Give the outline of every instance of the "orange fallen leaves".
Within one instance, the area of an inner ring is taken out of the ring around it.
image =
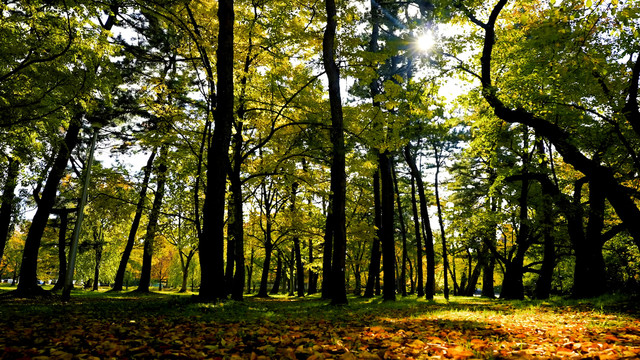
[[[112,313],[95,308],[75,310],[69,308],[46,317],[36,317],[18,312],[4,316],[0,326],[0,359],[32,358],[37,359],[151,358],[238,359],[264,360],[276,358],[294,360],[343,359],[448,359],[461,360],[485,358],[557,358],[562,359],[587,358],[598,359],[636,358],[640,357],[640,322],[629,318],[620,326],[605,328],[596,326],[604,314],[575,313],[566,309],[548,310],[542,315],[520,314],[506,304],[487,302],[488,315],[471,311],[436,311],[426,303],[419,313],[384,308],[358,312],[358,307],[343,310],[327,309],[311,313],[303,313],[304,308],[288,301],[286,307],[273,300],[265,304],[249,299],[245,304],[268,307],[277,316],[265,317],[261,309],[254,318],[244,318],[248,305],[238,305],[240,311],[230,319],[219,317],[221,310],[196,310],[188,303],[166,310],[159,316],[153,311],[128,310],[122,303],[122,312]]]

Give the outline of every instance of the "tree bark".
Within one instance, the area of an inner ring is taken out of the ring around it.
[[[415,178],[412,173],[411,181],[412,201],[412,210],[414,222],[414,229],[416,241],[417,251],[417,260],[416,264],[417,278],[417,295],[419,298],[424,296],[423,260],[423,251],[421,235],[421,227],[420,220],[417,207],[416,194],[415,182]]]
[[[404,156],[408,166],[410,167],[411,173],[416,181],[420,204],[420,210],[422,226],[425,236],[425,246],[427,261],[427,280],[426,284],[425,295],[428,300],[432,300],[434,296],[435,284],[435,253],[433,245],[433,237],[429,220],[426,198],[421,174],[412,155],[410,145],[404,147]]]
[[[375,233],[371,248],[371,256],[369,264],[368,275],[365,291],[363,297],[370,298],[374,296],[376,282],[380,283],[379,280],[381,261],[381,246],[380,241],[381,237],[382,219],[380,193],[380,180],[379,171],[375,171],[373,180],[374,212],[374,219]]]
[[[330,195],[327,207],[325,221],[325,229],[323,251],[323,264],[322,275],[323,275],[321,287],[322,295],[322,299],[331,299],[331,270],[333,247],[333,204],[333,196]]]
[[[245,268],[244,247],[244,234],[243,205],[242,186],[240,178],[240,173],[242,162],[242,158],[241,153],[243,140],[242,138],[243,122],[236,122],[236,132],[234,139],[233,167],[230,176],[233,210],[231,228],[235,246],[235,272],[233,276],[232,295],[233,299],[239,301],[243,300]]]
[[[325,29],[323,40],[323,62],[328,80],[330,109],[331,107],[331,140],[333,148],[331,172],[331,191],[333,195],[333,252],[331,268],[331,303],[335,305],[347,303],[345,271],[346,261],[346,218],[345,214],[346,200],[345,146],[344,141],[343,116],[342,109],[338,67],[335,61],[335,41],[337,22],[337,16],[335,0],[325,0],[325,4],[327,16],[327,25]]]
[[[149,220],[144,240],[143,255],[143,262],[141,270],[141,275],[139,285],[136,291],[141,292],[149,292],[151,280],[151,275],[152,259],[155,243],[155,238],[158,226],[158,221],[161,210],[165,189],[167,166],[168,146],[164,143],[160,149],[160,155],[158,160],[157,173],[157,186],[151,211],[149,216]]]
[[[136,211],[129,233],[126,245],[120,261],[118,269],[116,274],[112,291],[122,291],[126,269],[135,242],[137,231],[139,227],[147,195],[148,186],[151,174],[153,162],[156,155],[156,149],[154,148],[149,157],[146,165],[144,169],[144,176],[138,202],[136,207]]]
[[[228,170],[228,156],[234,112],[234,0],[219,0],[218,5],[218,18],[219,24],[217,58],[217,82],[218,86],[217,105],[214,117],[215,123],[211,147],[208,152],[207,188],[203,212],[203,231],[199,241],[199,248],[201,271],[201,284],[199,296],[204,301],[214,301],[222,299],[227,295],[224,280],[224,221],[226,185]]]
[[[378,153],[378,158],[380,171],[381,185],[382,235],[381,239],[382,247],[383,277],[383,297],[385,301],[395,301],[396,297],[396,279],[394,271],[396,262],[395,261],[394,221],[395,210],[394,212],[394,197],[393,184],[390,155],[388,151]]]
[[[277,257],[276,272],[274,282],[272,286],[271,290],[269,294],[271,295],[275,295],[279,293],[282,279],[283,267],[283,262],[279,251]],[[262,291],[259,291],[258,296],[259,297],[267,297],[263,295],[262,296]],[[263,280],[264,278],[264,274],[265,272],[263,270]],[[261,290],[262,288],[262,282],[261,284]],[[265,263],[266,265],[266,261],[265,259]]]
[[[400,229],[402,242],[402,257],[400,273],[399,286],[399,290],[402,297],[407,296],[406,283],[406,271],[408,259],[408,255],[407,240],[403,209],[402,207],[400,194],[395,166],[394,167],[392,163],[392,170],[395,194],[396,194],[396,200],[398,212],[398,216],[400,225]]]
[[[16,187],[20,164],[18,160],[11,158],[9,158],[8,168],[5,180],[0,209],[0,262],[2,262],[5,247],[10,236],[11,222],[15,198],[15,189]]]
[[[308,293],[309,295],[314,294],[317,292],[317,282],[318,276],[311,267],[309,268]],[[314,259],[313,246],[313,242],[312,238],[309,238],[308,242],[309,256],[309,263],[313,265]]]
[[[16,296],[34,296],[47,294],[37,285],[37,266],[38,254],[41,242],[42,236],[46,227],[49,215],[51,213],[56,197],[58,185],[63,175],[72,150],[77,145],[81,122],[82,114],[76,114],[75,118],[71,120],[69,127],[65,136],[64,143],[61,145],[52,167],[47,178],[36,212],[34,216],[26,238],[20,271],[20,280],[16,292]]]
[[[440,162],[441,160],[438,151],[437,147],[434,147],[435,157],[436,162],[435,185],[435,196],[438,215],[438,219],[441,233],[442,248],[443,266],[444,290],[444,295],[445,299],[449,300],[448,270],[448,260],[445,230],[439,194],[439,184]]]
[[[602,231],[604,227],[605,193],[604,189],[602,188],[603,184],[596,175],[589,180],[589,216],[586,230],[586,234],[582,243],[576,244],[575,249],[576,261],[574,273],[574,284],[572,296],[576,298],[583,298],[599,296],[605,293],[607,289],[605,264],[602,253]]]

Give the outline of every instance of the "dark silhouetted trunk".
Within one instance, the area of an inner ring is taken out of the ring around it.
[[[127,265],[133,248],[135,243],[137,231],[139,227],[147,195],[148,186],[152,170],[153,163],[156,153],[156,149],[154,148],[149,157],[146,165],[144,169],[144,175],[136,210],[132,224],[129,233],[126,245],[123,253],[120,262],[115,278],[112,290],[115,291],[122,291]]]
[[[423,252],[421,232],[421,226],[418,211],[416,198],[415,179],[412,173],[411,181],[412,201],[412,210],[414,222],[414,229],[416,241],[417,253],[416,261],[417,283],[417,296],[420,297],[424,296],[423,260]]]
[[[576,261],[574,275],[574,284],[572,296],[578,298],[594,297],[604,294],[607,290],[605,265],[602,253],[602,231],[604,227],[605,193],[603,187],[603,182],[595,174],[589,181],[589,208],[586,235],[583,242],[574,246],[576,257]]]
[[[242,158],[241,154],[243,141],[242,136],[243,122],[236,122],[236,133],[234,136],[234,148],[233,167],[230,175],[231,189],[233,208],[232,220],[230,225],[231,231],[231,235],[234,239],[235,251],[235,272],[233,275],[232,298],[239,301],[243,299],[245,270],[244,243],[243,199],[240,172],[242,162]]]
[[[378,160],[380,169],[381,187],[382,228],[382,232],[381,242],[382,246],[383,278],[383,297],[385,301],[394,301],[396,297],[396,288],[395,263],[394,218],[395,213],[394,208],[394,194],[390,155],[388,151],[379,152]]]
[[[11,158],[9,160],[0,207],[0,262],[2,262],[5,247],[10,235],[11,221],[15,199],[15,190],[17,182],[20,164],[18,160]]]
[[[215,125],[210,148],[207,155],[208,163],[206,196],[203,211],[203,228],[199,243],[201,274],[200,298],[205,301],[214,301],[222,299],[227,295],[224,279],[224,224],[226,188],[229,161],[228,157],[234,113],[234,17],[234,0],[219,0],[218,5],[218,20],[217,79],[218,91],[216,99],[216,109],[214,115]]]
[[[379,171],[375,171],[373,180],[374,212],[374,219],[375,233],[371,248],[371,259],[370,257],[368,276],[365,291],[363,296],[369,298],[374,296],[374,292],[376,287],[376,283],[379,284],[380,269],[381,263],[381,245],[380,243],[382,223],[381,203],[380,196],[380,188]]]
[[[337,16],[335,0],[325,0],[327,19],[327,25],[325,29],[323,40],[323,62],[328,81],[330,109],[331,113],[331,132],[332,154],[331,177],[331,191],[333,195],[332,207],[333,211],[333,253],[331,267],[331,304],[347,304],[345,271],[346,265],[346,218],[345,214],[346,198],[345,146],[344,141],[343,116],[341,100],[339,69],[335,61],[335,42],[337,23]]]
[[[277,259],[276,272],[274,282],[271,290],[270,293],[272,295],[278,294],[280,292],[280,288],[282,279],[283,269],[283,262],[281,257],[280,252],[278,252]],[[259,297],[263,297],[265,296],[261,295],[261,290],[258,294]],[[261,288],[262,290],[262,285]]]
[[[439,177],[441,160],[439,155],[438,148],[434,146],[434,150],[436,157],[435,190],[436,206],[437,208],[438,218],[441,234],[442,247],[443,267],[444,289],[444,295],[445,299],[449,299],[448,270],[448,260],[446,238],[441,205],[440,201],[439,190]]]
[[[425,293],[425,297],[429,300],[433,299],[435,287],[435,253],[433,245],[433,237],[429,220],[426,197],[421,173],[417,166],[409,145],[404,147],[404,156],[407,163],[416,182],[420,204],[421,223],[425,238],[425,249],[427,260],[427,276]]]
[[[333,196],[330,195],[327,207],[325,221],[325,227],[323,251],[323,266],[322,273],[323,277],[322,282],[322,299],[331,299],[331,288],[330,284],[333,247],[333,210],[332,208]]]
[[[20,271],[20,281],[16,291],[18,296],[34,296],[47,294],[37,285],[37,263],[41,240],[56,198],[57,190],[60,181],[64,174],[71,152],[77,143],[81,124],[81,114],[76,114],[76,118],[71,121],[64,140],[60,147],[46,181],[36,212],[34,216],[26,238]]]
[[[317,286],[318,274],[316,274],[314,270],[310,267],[309,270],[308,290],[308,294],[315,294],[317,291]],[[308,242],[309,256],[309,264],[313,264],[314,260],[313,245],[313,241],[310,237]]]
[[[158,160],[157,173],[157,186],[151,211],[149,216],[149,220],[144,240],[143,253],[143,260],[139,285],[136,291],[141,292],[149,292],[151,281],[151,275],[152,259],[155,243],[155,238],[158,227],[158,222],[165,190],[165,185],[167,173],[167,160],[168,146],[163,144],[160,149],[160,155]]]
[[[66,235],[68,227],[68,214],[76,209],[60,209],[58,213],[60,221],[60,227],[58,237],[58,251],[59,269],[57,282],[51,290],[52,291],[57,291],[63,289],[66,276],[67,263],[66,258]]]
[[[402,257],[400,271],[399,286],[399,290],[402,296],[407,296],[406,284],[406,280],[407,276],[406,274],[408,258],[407,239],[406,232],[406,228],[404,220],[404,215],[401,200],[397,177],[395,167],[392,163],[392,170],[396,200],[398,212],[398,217],[400,225],[400,229],[402,242]]]

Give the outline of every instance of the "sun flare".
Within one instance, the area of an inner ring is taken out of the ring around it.
[[[434,45],[435,42],[433,34],[430,30],[418,36],[416,40],[416,45],[419,51],[426,52],[430,50],[431,50]]]

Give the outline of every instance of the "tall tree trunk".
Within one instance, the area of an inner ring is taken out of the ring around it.
[[[425,293],[425,297],[429,300],[433,299],[435,287],[435,253],[433,245],[433,237],[429,220],[426,197],[421,173],[418,168],[415,160],[411,152],[410,144],[404,147],[404,156],[407,163],[416,182],[420,204],[421,221],[424,233],[425,233],[425,246],[427,261],[427,279]]]
[[[381,203],[380,196],[380,182],[379,171],[375,171],[373,181],[374,203],[374,219],[375,233],[371,248],[371,256],[369,264],[368,275],[365,291],[363,297],[370,298],[374,296],[375,287],[377,282],[379,285],[379,280],[381,261],[381,245],[380,243],[382,223]]]
[[[247,265],[247,293],[251,293],[252,292],[254,288],[252,285],[254,263],[255,249],[256,248],[252,247],[251,252],[249,265]]]
[[[283,263],[280,252],[278,251],[276,267],[276,272],[274,282],[270,292],[271,295],[275,295],[279,293],[282,279],[283,269]],[[265,297],[261,295],[261,290],[258,294],[259,297]],[[264,277],[264,271],[263,273],[263,279]],[[261,288],[262,290],[262,286],[261,284]]]
[[[158,226],[158,221],[161,210],[165,189],[167,166],[168,146],[163,144],[160,149],[160,155],[158,160],[157,173],[157,186],[151,211],[149,216],[149,220],[144,240],[143,255],[143,262],[141,270],[141,275],[139,285],[136,291],[141,292],[149,292],[151,280],[152,254],[153,255],[155,243],[155,238]]]
[[[321,289],[323,299],[331,299],[331,271],[333,248],[333,204],[333,196],[330,195],[326,210],[324,242],[323,249],[323,263],[322,276],[323,274]]]
[[[483,276],[482,297],[495,298],[494,281],[494,271],[496,259],[489,253],[489,259],[483,267]]]
[[[418,213],[416,197],[415,178],[412,173],[411,180],[412,202],[412,210],[414,222],[414,229],[416,241],[417,252],[416,272],[417,270],[417,295],[419,298],[424,296],[423,260],[423,251],[421,235],[421,228],[420,219]]]
[[[335,61],[335,42],[337,22],[337,14],[335,0],[325,0],[327,19],[327,25],[325,29],[323,40],[323,63],[328,78],[329,98],[331,113],[331,140],[332,144],[331,191],[333,195],[333,252],[331,268],[331,304],[347,304],[345,271],[346,263],[346,217],[345,213],[346,199],[345,147],[344,142],[343,116],[341,100],[339,69]]]
[[[308,293],[309,295],[314,294],[317,292],[317,282],[318,276],[312,268],[311,267],[309,268]],[[314,259],[313,246],[313,242],[312,238],[309,238],[308,242],[309,256],[309,263],[313,265]]]
[[[20,280],[16,292],[17,296],[33,296],[47,294],[37,285],[37,260],[42,237],[47,224],[49,215],[55,202],[58,186],[64,172],[71,153],[78,141],[79,130],[80,130],[82,114],[76,114],[75,118],[71,120],[69,127],[65,136],[64,143],[61,145],[48,176],[39,202],[26,238],[20,271]]]
[[[444,295],[445,299],[449,300],[448,270],[448,260],[446,238],[445,233],[445,229],[443,220],[442,209],[440,201],[439,190],[439,181],[440,165],[441,159],[438,152],[437,146],[435,146],[434,151],[436,155],[436,162],[435,185],[435,194],[439,225],[440,226],[442,246],[443,265],[444,291]]]
[[[382,236],[381,241],[382,245],[383,275],[383,297],[385,301],[394,301],[396,298],[396,279],[394,270],[395,268],[395,252],[394,229],[394,197],[393,184],[390,155],[388,151],[380,152],[378,157],[380,170],[381,184],[382,231]]]
[[[305,282],[304,269],[302,261],[301,249],[300,240],[296,229],[294,228],[295,234],[293,238],[294,248],[295,261],[297,286],[297,297],[304,297],[304,286]],[[298,183],[293,182],[292,187],[292,191],[291,208],[293,220],[297,218],[296,198],[297,194]]]
[[[602,232],[604,225],[605,195],[602,182],[596,175],[589,179],[589,208],[586,235],[583,242],[575,245],[576,262],[574,276],[574,285],[572,296],[576,298],[582,298],[599,296],[606,292],[606,274],[605,265],[602,253]]]
[[[406,270],[408,258],[407,239],[406,232],[406,228],[404,220],[404,215],[402,207],[400,193],[398,183],[397,176],[394,164],[392,162],[392,170],[394,186],[396,196],[396,200],[398,212],[398,216],[400,224],[400,228],[402,243],[402,256],[400,276],[399,282],[401,295],[403,296],[407,296],[406,285]]]
[[[241,153],[243,140],[242,138],[243,122],[236,122],[236,133],[234,136],[233,168],[230,174],[233,209],[231,228],[235,246],[235,272],[233,276],[232,295],[233,299],[239,301],[243,299],[243,292],[245,271],[244,242],[243,200],[242,191],[242,186],[240,178],[240,170],[242,163],[242,158]]]
[[[146,200],[149,182],[152,170],[153,161],[156,155],[156,147],[152,151],[144,168],[144,175],[136,210],[132,224],[129,233],[126,245],[117,270],[112,291],[122,291],[126,269],[135,242],[137,231],[139,227]]]
[[[270,269],[270,262],[272,254],[273,248],[272,236],[271,231],[271,221],[268,216],[266,221],[265,248],[265,258],[263,264],[260,286],[259,291],[257,295],[259,297],[268,297],[267,288],[268,284],[268,277]],[[281,261],[279,253],[278,256],[278,267],[281,273]],[[278,273],[276,273],[276,281],[279,281]],[[274,283],[274,289],[278,289],[277,288]]]
[[[185,293],[187,290],[188,278],[189,274],[189,270],[191,262],[192,259],[195,254],[195,253],[192,249],[189,254],[181,254],[180,259],[181,257],[182,276],[181,289],[180,287],[179,293]]]
[[[58,253],[59,267],[58,278],[54,286],[50,291],[57,291],[63,289],[66,276],[66,271],[67,265],[65,247],[66,249],[66,235],[68,227],[68,219],[69,211],[65,211],[68,209],[62,209],[59,213],[60,223],[60,227],[58,237]]]
[[[535,293],[537,299],[545,299],[549,298],[551,291],[553,277],[553,273],[555,265],[555,240],[552,233],[554,225],[553,222],[553,210],[551,198],[551,194],[546,193],[543,189],[543,220],[542,229],[544,245],[543,256],[543,261],[539,276],[536,285]]]
[[[226,186],[228,170],[228,156],[234,112],[234,17],[234,0],[219,0],[218,5],[218,20],[219,24],[217,58],[217,82],[218,86],[217,103],[215,114],[215,127],[213,132],[212,143],[207,155],[208,163],[207,177],[208,181],[203,210],[203,233],[199,240],[199,245],[201,276],[200,298],[205,301],[213,301],[223,299],[227,294],[224,281],[224,221]]]
[[[11,227],[11,220],[15,196],[15,189],[16,187],[20,164],[18,160],[9,157],[9,162],[4,185],[0,208],[0,262],[2,262],[5,247],[8,240]]]
[[[103,250],[103,237],[101,240],[102,234],[96,239],[95,248],[95,254],[96,260],[95,258],[94,277],[94,281],[92,291],[99,291],[99,282],[100,268],[102,260]]]
[[[519,228],[516,237],[515,245],[516,247],[515,256],[511,259],[506,259],[505,266],[505,271],[500,298],[503,299],[524,299],[524,284],[523,286],[524,262],[525,254],[530,245],[530,233],[528,221],[528,210],[529,178],[525,164],[523,171],[523,175],[520,195],[519,200]]]

